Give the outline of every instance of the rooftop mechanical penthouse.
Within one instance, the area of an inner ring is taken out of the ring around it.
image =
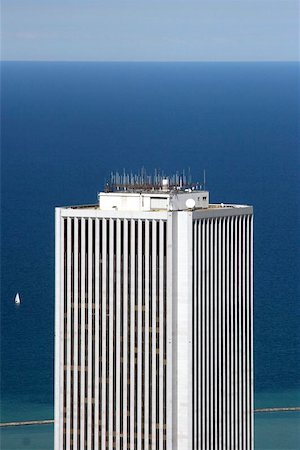
[[[142,172],[138,175],[113,173],[103,192],[98,195],[99,203],[93,205],[56,208],[56,296],[55,393],[55,450],[107,449],[146,450],[253,450],[253,369],[252,206],[209,203],[209,192],[183,174],[150,176]]]

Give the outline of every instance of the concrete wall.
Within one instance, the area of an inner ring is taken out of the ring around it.
[[[192,445],[192,212],[185,211],[173,213],[173,218],[174,224],[173,229],[174,233],[173,238],[174,267],[173,290],[173,319],[172,317],[174,342],[173,347],[173,377],[174,381],[173,388],[173,441],[171,449],[178,450],[193,450]]]
[[[99,193],[99,206],[102,211],[109,211],[113,210],[120,211],[126,211],[130,212],[135,211],[168,210],[172,211],[193,209],[196,208],[208,208],[209,202],[209,193],[206,191],[193,191],[172,191],[167,193],[163,191],[159,192],[147,192],[141,193],[129,192],[119,192]],[[191,208],[186,204],[187,200],[191,200],[195,203]]]
[[[137,448],[134,441],[134,407],[126,405],[127,391],[135,396],[135,383],[127,384],[129,374],[123,369],[123,402],[124,414],[130,409],[131,440],[128,449],[140,450],[142,439],[141,416],[143,403],[148,409],[150,401],[155,412],[157,407],[161,418],[163,414],[163,397],[155,398],[158,386],[161,394],[164,384],[164,368],[166,364],[166,425],[157,421],[154,413],[151,423],[146,411],[145,439],[157,432],[161,447],[166,436],[168,450],[195,450],[202,448],[214,450],[218,447],[201,447],[195,433],[195,417],[202,423],[205,417],[205,440],[209,433],[214,433],[220,448],[251,450],[253,445],[252,340],[252,207],[229,207],[179,211],[144,211],[140,209],[130,211],[104,210],[97,207],[83,208],[57,208],[56,213],[56,281],[55,349],[55,450],[71,449],[71,410],[73,415],[73,429],[84,428],[87,419],[88,435],[73,433],[73,444],[83,450],[85,438],[89,447],[94,438],[95,450],[106,443],[105,419],[108,409],[110,424],[107,439],[112,450],[114,436],[120,436],[121,423],[117,421],[116,430],[112,430],[113,411],[120,408],[121,391],[117,388],[115,405],[112,377],[122,378],[119,365],[114,376],[110,369],[108,389],[108,403],[98,401],[100,395],[106,399],[106,382],[99,388],[99,368],[91,358],[99,359],[109,347],[108,359],[111,368],[115,352],[120,353],[119,341],[114,350],[113,315],[107,317],[106,306],[101,305],[101,298],[106,298],[111,312],[116,307],[116,316],[121,317],[120,303],[125,301],[122,322],[127,331],[127,312],[130,305],[132,324],[136,307],[138,312],[138,341],[134,343],[134,328],[130,328],[131,346],[130,364],[133,371],[136,357],[138,362],[137,410]],[[198,374],[204,369],[202,378],[212,388],[202,392],[200,383],[195,394],[194,349],[195,318],[198,313],[203,333],[207,326],[210,334],[203,340],[197,335],[202,361]],[[230,398],[225,384],[226,399],[222,400],[219,386],[208,377],[207,365],[203,358],[208,358],[214,374],[222,368],[216,363],[226,340],[224,371],[232,389]],[[166,335],[160,334],[157,342],[156,332],[151,335],[150,329],[156,330],[156,322],[150,323],[150,297],[149,284],[152,275],[151,316],[156,317],[161,327],[164,322],[163,309],[156,306],[165,303],[167,320]],[[210,397],[217,398],[216,391],[220,397],[219,409],[228,402],[230,413],[219,410],[217,419],[224,432],[221,438],[212,427],[215,419]],[[78,347],[78,330],[79,313],[84,317],[87,310],[88,330],[93,329],[93,315],[95,320],[95,340],[90,331],[86,342],[85,327],[81,327],[81,348]],[[144,375],[146,384],[158,374],[158,383],[152,383],[152,391],[141,397],[142,358],[145,358]],[[146,349],[151,338],[155,351],[146,357],[142,356],[142,313],[144,318]],[[162,267],[165,230],[167,230],[167,242],[166,293],[164,289],[164,274],[156,268]],[[241,345],[239,335],[230,335],[220,308],[225,311],[232,327],[246,336]],[[121,241],[123,242],[123,262],[125,269],[123,298],[120,291]],[[236,385],[233,377],[234,365],[229,361],[236,361],[238,372],[245,383]],[[206,395],[203,412],[195,409],[195,399],[202,395]],[[152,254],[152,268],[148,259],[142,264],[142,245]],[[79,276],[79,261],[81,265],[81,289],[80,293],[76,282],[72,288],[72,270],[76,281]],[[77,396],[77,385],[85,386],[85,379],[88,387],[79,400]],[[156,344],[161,348],[166,342],[166,362],[161,351],[157,361]],[[130,251],[128,245],[129,223],[138,225],[131,234]],[[81,249],[81,262],[76,257],[71,270],[72,252],[78,254]],[[79,359],[84,360],[86,351],[88,355],[86,367],[79,368]],[[107,249],[107,260],[100,253],[100,241],[103,248]],[[229,236],[235,260],[229,258]],[[74,345],[74,359],[72,368],[70,356],[71,345]],[[66,440],[64,445],[63,428],[65,406]],[[128,268],[130,272],[131,290],[129,295],[126,287],[129,282]],[[244,301],[248,309],[238,309],[238,303]],[[150,222],[157,225],[150,238]],[[99,424],[92,417],[100,417],[101,435],[98,434]],[[140,205],[141,198],[138,194],[132,201]],[[137,259],[128,257],[129,250],[132,254],[137,250]],[[206,317],[201,309],[204,304],[210,315]],[[211,333],[211,329],[219,337],[218,345]],[[124,333],[123,342],[129,342],[129,334]],[[102,371],[106,366],[106,357],[102,357]],[[237,345],[242,350],[232,358]],[[126,368],[129,355],[122,356]],[[120,332],[120,323],[116,322],[116,333]],[[87,418],[85,418],[85,398],[87,398]],[[80,296],[85,299],[78,310]],[[232,270],[227,274],[222,264]],[[160,257],[156,259],[158,241]],[[89,284],[84,288],[86,274]],[[116,244],[116,255],[113,247],[114,237]],[[148,362],[151,357],[152,375]],[[64,348],[66,348],[66,364],[64,360]],[[195,293],[196,279],[199,292]],[[241,259],[247,253],[248,261]],[[205,220],[205,233],[201,224]],[[94,269],[100,266],[102,260],[101,271]],[[141,291],[144,279],[145,291]],[[64,363],[68,367],[64,375]],[[132,286],[137,286],[137,291],[132,290]],[[64,336],[68,341],[64,347]],[[79,237],[79,223],[82,231]],[[210,348],[216,349],[212,355]],[[127,423],[124,418],[123,429]],[[157,450],[153,443],[152,450]],[[64,271],[65,257],[67,263]],[[125,431],[122,436],[127,439]]]

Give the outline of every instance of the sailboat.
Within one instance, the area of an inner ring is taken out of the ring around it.
[[[19,305],[21,302],[20,296],[18,292],[15,297],[15,301],[14,299],[16,305]]]

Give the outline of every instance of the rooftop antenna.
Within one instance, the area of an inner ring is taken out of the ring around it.
[[[203,188],[205,191],[206,187],[206,171],[204,168],[203,175]]]

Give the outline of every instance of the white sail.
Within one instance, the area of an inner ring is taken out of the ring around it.
[[[15,304],[20,304],[21,302],[21,300],[18,292],[15,297]]]

